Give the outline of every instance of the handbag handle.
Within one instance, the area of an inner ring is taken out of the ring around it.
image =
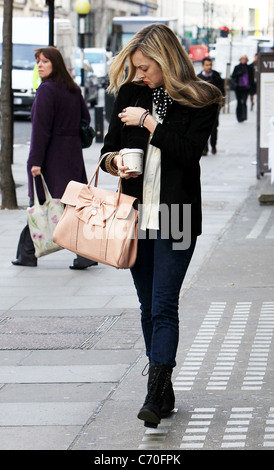
[[[100,158],[96,168],[88,183],[88,186],[89,188],[95,176],[95,181],[94,186],[97,187],[98,183],[99,173],[100,165],[103,159],[112,152],[109,152],[105,154]],[[122,180],[120,176],[119,180],[118,189],[118,200],[120,195],[121,190]]]
[[[44,178],[41,172],[41,178],[44,191],[45,195],[46,201],[48,201],[52,199],[52,197],[49,191]],[[33,183],[34,201],[34,205],[40,205],[37,193],[37,191],[35,177],[33,177]]]

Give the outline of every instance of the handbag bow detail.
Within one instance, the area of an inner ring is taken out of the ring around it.
[[[78,196],[76,204],[76,208],[75,215],[86,224],[92,219],[91,223],[98,226],[105,227],[105,222],[108,218],[112,216],[115,211],[117,207],[117,199],[112,197],[112,200],[105,200],[95,196],[92,193],[88,188],[89,187],[84,186]]]
[[[88,185],[73,181],[69,182],[63,195],[61,201],[65,206],[65,210],[54,231],[53,240],[59,245],[89,259],[122,269],[130,268],[134,265],[137,253],[138,233],[138,210],[134,207],[138,202],[136,198],[122,193],[120,178],[117,192],[111,191],[97,187],[98,176],[101,158],[93,175]],[[96,175],[95,184],[91,186],[93,180]]]

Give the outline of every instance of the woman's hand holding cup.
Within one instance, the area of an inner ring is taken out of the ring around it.
[[[124,165],[123,160],[123,159],[122,155],[118,154],[114,159],[114,164],[117,168],[119,173],[119,176],[122,178],[128,179],[133,175],[124,172],[129,169],[128,168],[128,167]]]
[[[131,149],[122,149],[119,154],[115,157],[114,158],[113,162],[119,172],[120,177],[126,179],[132,178],[136,178],[142,173],[142,169],[138,168],[138,169],[135,173],[134,168],[130,168],[130,166],[125,164],[124,160],[123,162],[123,157],[122,153],[126,153],[130,152]],[[144,151],[140,150],[141,157],[143,156],[143,152]]]

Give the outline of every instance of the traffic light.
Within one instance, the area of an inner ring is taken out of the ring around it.
[[[223,37],[228,37],[229,32],[229,28],[226,26],[221,26],[220,29],[220,36]]]

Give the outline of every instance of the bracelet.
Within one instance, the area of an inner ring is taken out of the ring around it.
[[[141,115],[139,123],[139,127],[142,127],[140,128],[144,127],[144,122],[147,116],[151,114],[149,110],[147,110]]]
[[[112,161],[115,156],[119,154],[119,152],[111,152],[106,158],[105,163],[105,167],[108,173],[109,173],[114,176],[119,176],[118,171],[112,164]]]

